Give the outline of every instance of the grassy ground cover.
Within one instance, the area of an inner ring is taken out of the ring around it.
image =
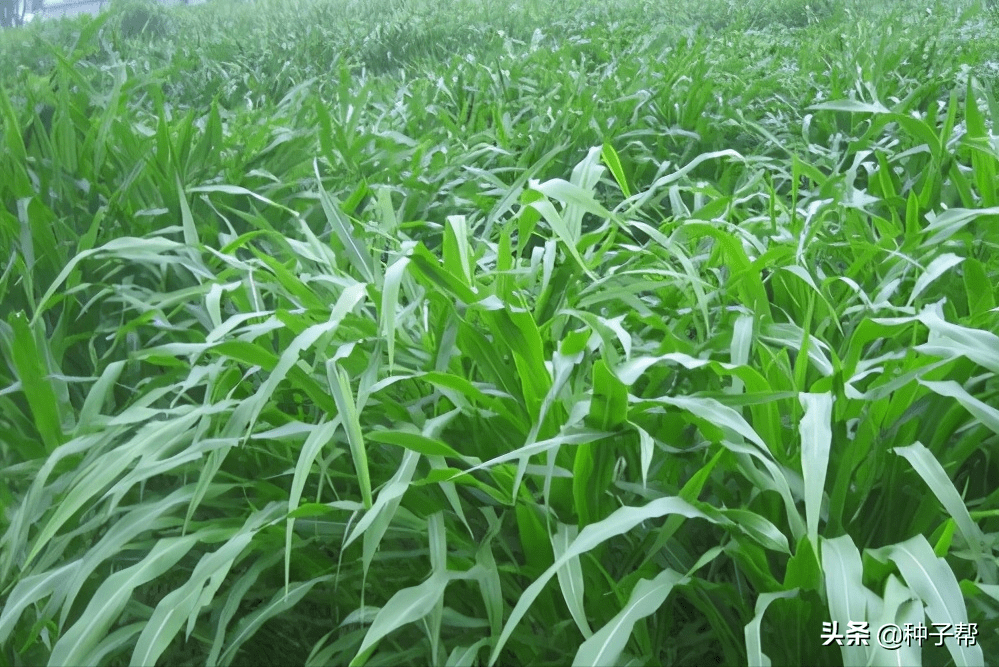
[[[996,133],[999,24],[987,5],[896,2],[591,2],[223,0],[178,10],[125,1],[97,18],[44,22],[0,34],[0,641],[0,665],[234,664],[383,665],[984,665],[999,656],[999,189]],[[876,635],[883,625],[926,625],[930,638],[886,651]],[[870,645],[823,645],[832,624],[869,623]]]

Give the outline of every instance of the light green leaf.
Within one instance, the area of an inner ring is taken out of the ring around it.
[[[675,497],[668,497],[655,500],[642,507],[622,507],[603,520],[586,526],[561,556],[536,580],[525,590],[512,612],[500,637],[493,649],[489,663],[490,667],[495,664],[503,647],[518,624],[548,581],[572,558],[591,550],[611,538],[626,533],[644,521],[660,517],[667,514],[676,514],[691,518],[706,518],[704,514],[681,498]]]
[[[631,636],[635,622],[656,612],[663,604],[676,584],[687,578],[683,575],[667,568],[652,580],[641,579],[637,582],[625,607],[609,622],[583,643],[578,650],[573,662],[574,667],[591,666],[595,667],[604,666],[612,667],[619,664],[620,656]]]
[[[302,446],[297,460],[288,500],[288,516],[285,534],[285,585],[286,593],[290,582],[290,566],[292,534],[296,517],[290,516],[298,507],[309,474],[316,459],[323,447],[327,446],[331,441],[342,419],[338,416],[331,421],[310,428],[310,432],[305,442]]]
[[[954,381],[931,381],[917,380],[922,384],[937,394],[955,399],[984,426],[999,435],[999,410],[972,396],[959,384]]]
[[[372,495],[371,480],[368,465],[368,459],[360,424],[359,414],[350,385],[350,381],[344,368],[337,367],[336,381],[331,383],[331,389],[338,408],[340,419],[345,428],[359,484],[361,488],[362,500],[365,507],[370,509],[372,505]]]
[[[488,644],[488,638],[483,638],[469,646],[459,646],[454,648],[446,660],[445,667],[473,667],[478,657],[478,653],[482,647]]]
[[[0,645],[5,642],[14,628],[24,609],[36,602],[67,586],[81,566],[81,561],[77,560],[66,564],[56,569],[24,577],[19,580],[7,597],[0,618]]]
[[[350,667],[360,667],[364,664],[377,643],[391,632],[405,625],[419,620],[431,612],[443,595],[448,582],[452,580],[473,578],[478,573],[472,571],[460,573],[435,570],[427,580],[416,586],[398,590],[379,611],[368,630],[355,657],[350,663]]]
[[[53,648],[48,664],[50,667],[94,664],[93,651],[123,610],[135,588],[163,574],[175,564],[203,537],[197,533],[185,537],[164,539],[157,542],[141,562],[109,576],[96,591],[78,621],[63,633]]]
[[[832,437],[831,425],[833,401],[832,393],[815,394],[801,393],[799,399],[805,411],[799,426],[801,441],[801,461],[804,483],[806,517],[809,541],[814,545],[818,544],[818,529]]]
[[[839,628],[848,628],[850,622],[869,622],[867,607],[868,590],[863,586],[863,567],[860,553],[848,534],[832,539],[822,539],[821,544],[821,561],[824,574],[826,592],[831,620],[837,623]],[[865,647],[847,644],[841,647],[844,665],[866,665],[868,656]]]
[[[277,591],[268,602],[255,609],[249,616],[245,617],[231,637],[228,645],[220,657],[218,664],[222,667],[228,667],[236,656],[239,647],[257,631],[268,620],[290,610],[317,585],[332,579],[332,575],[326,575],[306,581],[294,583],[287,591]]]
[[[583,574],[578,556],[568,560],[565,565],[556,572],[563,596],[572,616],[584,638],[589,638],[593,633],[589,626],[583,604],[585,597]],[[552,543],[554,556],[557,560],[568,549],[570,542],[576,538],[578,533],[578,528],[574,525],[559,523],[556,533],[552,538]]]
[[[389,364],[389,373],[394,372],[394,358],[396,338],[396,322],[400,285],[409,261],[405,256],[395,262],[385,271],[385,275],[382,293],[381,312],[381,329],[382,337],[386,340]]]
[[[980,576],[988,583],[997,583],[997,566],[995,560],[986,555],[988,549],[985,536],[980,528],[972,519],[963,500],[941,464],[922,443],[917,442],[910,446],[894,448],[894,452],[904,457],[913,467],[947,511],[960,530],[976,562]],[[924,384],[944,384],[944,383],[922,383]],[[957,383],[950,383],[958,387]]]
[[[762,651],[760,632],[760,627],[766,610],[772,602],[778,599],[785,599],[795,597],[798,593],[797,589],[773,593],[763,593],[757,598],[754,617],[750,623],[746,625],[744,632],[749,667],[771,667],[771,659]]]
[[[461,458],[461,454],[439,439],[429,438],[420,434],[403,431],[376,430],[368,432],[366,439],[370,441],[399,446],[417,453],[429,456],[443,456],[457,458]]]
[[[896,564],[909,589],[918,595],[925,606],[927,615],[933,623],[949,624],[952,631],[957,624],[968,624],[968,616],[963,597],[954,572],[943,558],[937,558],[925,537],[920,534],[902,543],[888,546],[868,552],[882,562],[892,561]],[[981,645],[963,645],[951,636],[944,643],[958,667],[985,667]]]
[[[318,186],[318,192],[323,210],[332,229],[344,247],[349,261],[367,282],[376,283],[375,275],[374,260],[366,247],[354,237],[351,220],[340,210],[339,202],[325,190],[319,171],[318,160],[314,160],[313,164]]]
[[[924,272],[918,277],[907,301],[907,305],[912,305],[919,296],[931,283],[942,275],[948,270],[961,263],[965,259],[951,253],[945,253],[934,258],[926,268]]]

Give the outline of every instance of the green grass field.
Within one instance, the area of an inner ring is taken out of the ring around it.
[[[985,4],[901,1],[495,0],[221,0],[182,9],[118,0],[100,17],[37,22],[0,35],[0,667],[64,665],[753,665],[999,665],[999,140],[999,11]],[[881,630],[893,626],[918,633],[891,645]],[[868,642],[851,641],[851,624],[867,624]]]

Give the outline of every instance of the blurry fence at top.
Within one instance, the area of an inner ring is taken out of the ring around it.
[[[66,0],[61,2],[41,0],[0,0],[0,28],[17,27],[37,18],[53,18],[65,16],[75,16],[83,13],[96,14],[107,8],[111,0]],[[164,5],[188,4],[200,4],[206,0],[156,0]]]

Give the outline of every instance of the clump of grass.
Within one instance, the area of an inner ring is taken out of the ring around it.
[[[161,38],[170,34],[175,28],[168,10],[160,3],[150,0],[112,0],[109,10],[113,16],[112,24],[119,32],[120,36],[124,39],[134,39],[139,37],[152,38]]]
[[[763,3],[719,4],[713,25],[693,1],[670,12],[644,1],[494,4],[308,1],[171,9],[180,32],[115,40],[111,16],[46,28],[29,46],[51,59],[16,74],[0,93],[0,247],[12,249],[0,265],[0,653],[8,664],[463,664],[984,664],[996,645],[997,536],[997,295],[985,286],[999,284],[994,93],[974,74],[989,54],[962,36],[976,15],[911,17],[891,3],[849,3],[827,14],[768,13]],[[822,646],[823,623],[978,624],[977,646],[950,639],[941,647]],[[23,63],[28,44],[12,40],[7,52]]]

